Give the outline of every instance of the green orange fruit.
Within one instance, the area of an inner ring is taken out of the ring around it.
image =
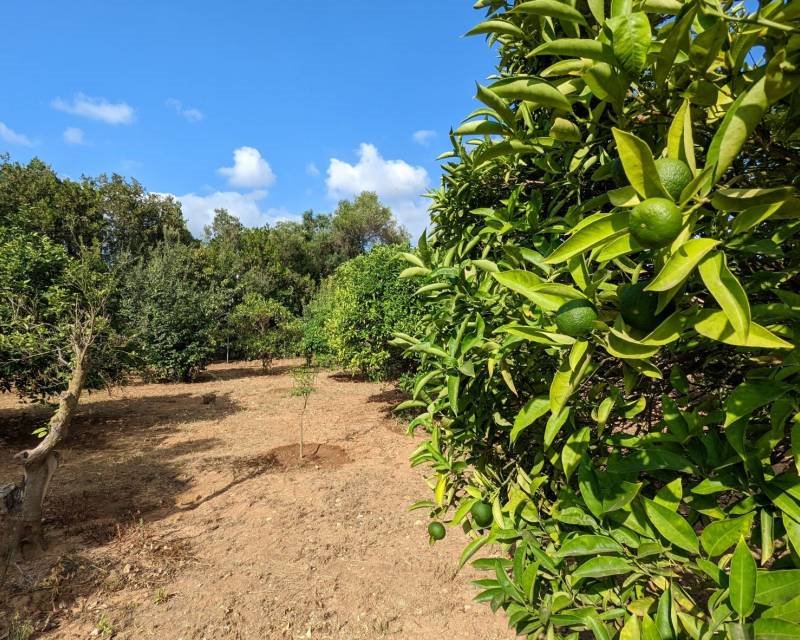
[[[671,158],[661,158],[655,161],[656,169],[662,184],[665,188],[667,192],[674,201],[678,201],[683,190],[691,181],[694,177],[691,170],[687,164],[680,160]]]
[[[592,304],[588,300],[582,299],[575,299],[563,304],[558,310],[555,317],[555,322],[560,332],[566,335],[574,337],[582,336],[588,333],[594,328],[594,324],[598,317],[597,313]]]
[[[493,521],[492,506],[487,503],[483,502],[477,502],[471,507],[470,512],[474,522],[480,528],[484,528],[489,527]]]
[[[621,288],[618,296],[620,312],[624,321],[630,326],[640,331],[649,332],[656,328],[670,313],[669,308],[657,313],[658,301],[658,294],[654,292],[644,291],[648,282],[639,282]]]
[[[441,523],[437,522],[431,522],[428,526],[427,530],[430,536],[434,540],[441,540],[445,537],[446,533],[445,527]]]
[[[683,225],[682,213],[675,203],[665,198],[649,198],[632,208],[629,224],[630,231],[635,240],[645,248],[660,248],[671,244],[680,233]]]

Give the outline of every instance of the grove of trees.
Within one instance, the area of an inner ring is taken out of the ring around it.
[[[117,176],[74,180],[62,178],[37,158],[24,165],[4,156],[0,158],[0,390],[56,405],[51,420],[38,431],[43,438],[36,447],[16,456],[25,471],[22,484],[3,485],[0,506],[11,512],[10,538],[0,550],[0,575],[24,539],[41,543],[41,512],[43,496],[58,465],[57,447],[67,435],[83,390],[118,384],[136,375],[152,381],[191,382],[212,360],[226,357],[260,359],[266,368],[274,358],[305,354],[300,320],[324,280],[369,249],[387,261],[389,284],[374,284],[375,275],[365,273],[375,296],[383,285],[392,293],[400,263],[395,248],[387,255],[378,244],[407,245],[407,234],[373,193],[363,193],[351,201],[342,201],[331,215],[306,212],[298,222],[281,222],[272,227],[246,228],[226,210],[218,210],[202,239],[194,239],[186,227],[178,201],[148,192],[138,182]],[[391,328],[383,327],[382,333],[358,349],[381,349],[391,338]],[[383,354],[368,373],[383,376],[390,371]],[[361,287],[360,278],[352,276],[347,287]],[[322,332],[319,338],[329,345],[332,335]],[[381,322],[379,313],[371,321]]]
[[[530,638],[671,639],[800,638],[800,240],[800,135],[800,3],[795,0],[737,4],[712,0],[524,0],[478,0],[489,16],[472,30],[496,45],[497,75],[476,93],[481,104],[452,135],[452,148],[432,208],[433,229],[420,242],[403,275],[416,281],[426,306],[420,332],[399,339],[422,360],[412,400],[403,405],[419,411],[411,426],[428,432],[412,461],[430,466],[433,497],[416,505],[432,512],[431,539],[462,528],[469,533],[461,563],[495,551],[473,562],[486,572],[477,599],[505,612],[516,633]]]

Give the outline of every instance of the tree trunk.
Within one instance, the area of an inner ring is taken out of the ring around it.
[[[303,415],[301,412],[300,425],[300,430],[299,453],[299,457],[302,462],[304,452],[304,442],[303,419]]]
[[[71,422],[76,412],[85,381],[88,362],[88,345],[75,349],[76,353],[75,365],[70,377],[67,390],[61,394],[57,410],[51,418],[47,435],[35,448],[18,453],[14,459],[23,465],[23,483],[14,494],[16,498],[7,505],[9,512],[9,529],[5,547],[0,555],[0,584],[3,583],[8,566],[21,554],[22,545],[27,541],[32,542],[43,549],[45,545],[42,529],[42,514],[43,504],[53,475],[58,465],[59,456],[55,449],[67,436]]]

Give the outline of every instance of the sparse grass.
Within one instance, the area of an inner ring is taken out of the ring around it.
[[[158,588],[155,593],[153,599],[153,603],[156,605],[160,605],[165,603],[169,600],[169,595],[164,588]]]
[[[102,614],[97,624],[96,628],[99,633],[99,636],[103,638],[112,638],[115,632],[113,626],[105,614]]]
[[[12,620],[8,635],[8,640],[29,640],[34,632],[34,625],[28,620],[22,620],[17,613]]]

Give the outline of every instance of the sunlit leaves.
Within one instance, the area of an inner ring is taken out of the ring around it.
[[[746,338],[749,333],[751,318],[751,314],[749,302],[746,292],[739,281],[728,267],[725,254],[721,252],[715,252],[707,255],[699,264],[699,272],[704,283],[725,313],[734,329],[737,333]]]
[[[633,187],[643,198],[658,197],[669,197],[662,184],[658,175],[652,153],[646,143],[634,134],[614,128],[613,132],[622,166],[628,179]]]
[[[678,247],[657,275],[646,287],[646,291],[667,291],[679,285],[686,280],[694,269],[707,254],[718,245],[719,241],[706,238],[696,238]]]
[[[634,12],[614,17],[607,22],[612,34],[612,48],[615,56],[622,68],[632,74],[639,74],[646,66],[648,52],[652,38],[649,20],[646,14],[642,12]]]

